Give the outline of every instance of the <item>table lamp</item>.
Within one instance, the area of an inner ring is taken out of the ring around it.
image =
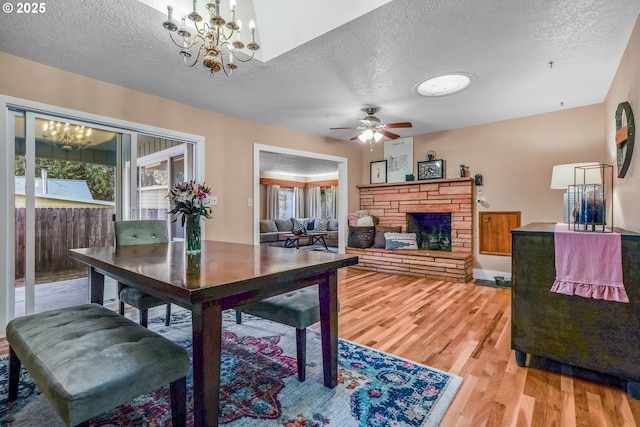
[[[584,184],[591,183],[597,179],[597,182],[602,182],[598,172],[596,177],[593,172],[589,171],[588,176],[583,180],[586,182],[576,182],[576,178],[575,167],[594,167],[600,164],[597,162],[585,162],[581,163],[562,164],[553,166],[551,184],[550,189],[565,189],[564,200],[564,212],[563,219],[565,223],[569,223],[570,208],[569,207],[574,205],[576,195],[574,190],[570,190],[570,186],[574,186],[576,184]],[[582,180],[582,174],[580,174],[579,179]]]

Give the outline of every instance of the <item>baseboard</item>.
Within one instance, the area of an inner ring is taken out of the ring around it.
[[[504,278],[511,279],[511,272],[505,272],[488,270],[474,269],[473,274],[474,279],[487,280],[494,280],[494,277],[499,276],[506,277]]]

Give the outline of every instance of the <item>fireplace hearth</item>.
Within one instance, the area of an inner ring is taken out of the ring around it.
[[[445,212],[416,212],[416,213],[406,213],[407,232],[412,233],[416,233],[418,247],[421,249],[448,251],[452,251],[451,238],[451,213]]]

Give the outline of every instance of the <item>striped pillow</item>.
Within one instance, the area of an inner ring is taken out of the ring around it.
[[[416,233],[404,233],[386,232],[384,233],[386,244],[385,249],[389,250],[400,249],[412,249],[417,250],[418,248],[416,238]]]

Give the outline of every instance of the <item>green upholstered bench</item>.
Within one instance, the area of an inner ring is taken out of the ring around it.
[[[236,312],[236,322],[240,325],[243,312],[279,323],[288,325],[296,328],[296,337],[298,377],[299,381],[304,381],[306,374],[306,328],[311,325],[320,321],[319,299],[317,285],[300,289],[234,308]]]
[[[189,357],[187,351],[181,346],[100,305],[94,304],[85,304],[12,319],[7,326],[7,340],[9,344],[9,402],[17,399],[21,363],[26,368],[42,392],[67,425],[75,426],[145,393],[150,392],[170,383],[171,406],[173,426],[184,426],[186,422],[186,378],[189,368]]]

